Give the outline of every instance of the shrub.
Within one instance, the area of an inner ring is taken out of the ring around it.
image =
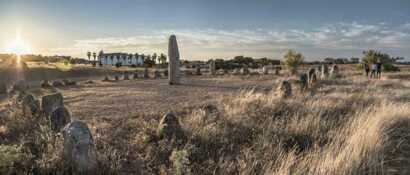
[[[383,71],[390,72],[395,72],[400,71],[400,69],[392,64],[383,64]]]
[[[289,50],[284,56],[282,63],[286,68],[290,70],[292,74],[295,74],[297,70],[298,67],[303,63],[304,59],[303,55],[292,50]]]
[[[118,68],[122,66],[122,63],[120,62],[118,62],[114,65]]]

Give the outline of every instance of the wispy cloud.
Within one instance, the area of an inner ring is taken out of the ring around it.
[[[167,39],[170,34],[176,34],[180,45],[181,55],[185,58],[208,58],[215,57],[222,58],[231,57],[237,55],[247,55],[259,57],[265,56],[272,58],[279,58],[285,50],[290,49],[303,50],[303,53],[309,58],[332,56],[327,54],[335,54],[348,56],[360,54],[362,50],[369,49],[378,49],[395,50],[401,53],[396,54],[406,54],[410,48],[410,23],[397,26],[393,26],[385,23],[371,24],[364,24],[354,22],[350,23],[340,23],[323,25],[310,30],[302,29],[278,30],[265,29],[245,30],[192,29],[165,30],[153,31],[145,33],[141,35],[126,37],[97,38],[93,39],[76,40],[72,46],[64,48],[57,48],[52,51],[59,53],[76,54],[83,54],[89,50],[97,51],[102,49],[107,52],[136,52],[148,54],[155,52],[161,52],[166,53],[167,43]]]

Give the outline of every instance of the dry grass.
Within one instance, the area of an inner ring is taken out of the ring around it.
[[[410,148],[410,82],[402,76],[388,75],[383,81],[369,80],[359,76],[357,72],[347,72],[343,78],[321,81],[306,93],[301,94],[294,83],[294,97],[287,99],[281,99],[275,96],[276,77],[252,77],[248,78],[230,77],[211,78],[204,76],[200,78],[186,78],[183,86],[167,86],[165,80],[131,81],[116,83],[100,83],[60,89],[65,96],[67,106],[71,109],[74,119],[86,121],[92,130],[99,169],[98,174],[240,174],[409,174]],[[40,156],[20,165],[10,164],[4,170],[11,172],[22,166],[25,172],[36,172],[56,174],[66,172],[61,163],[59,140],[49,140],[44,124],[34,125],[32,131],[38,131],[35,135],[23,131],[29,119],[3,118],[1,122],[0,138],[8,138],[0,142],[13,163],[24,155],[30,157],[37,154],[33,151],[21,151],[25,154],[15,154],[27,147],[18,140],[29,140],[22,135],[37,136],[30,141],[37,147],[42,148]],[[162,114],[172,110],[179,118],[185,137],[170,139],[161,139],[155,134]],[[200,107],[205,104],[215,104],[219,112],[213,116],[205,116]],[[34,89],[33,93],[41,95],[49,92]],[[9,147],[12,145],[23,145],[22,147]]]

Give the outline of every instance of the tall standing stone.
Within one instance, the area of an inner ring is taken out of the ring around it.
[[[54,93],[56,94],[47,95],[42,97],[42,105],[41,105],[43,112],[47,115],[45,116],[49,116],[53,111],[59,107],[60,107],[64,106],[63,97],[61,93]]]
[[[126,70],[123,74],[123,79],[125,80],[129,80],[129,74]]]
[[[316,81],[316,72],[315,68],[310,68],[308,72],[308,81],[309,85],[311,85],[315,83]]]
[[[202,75],[200,66],[198,64],[196,67],[196,71],[195,75]]]
[[[308,75],[304,73],[302,74],[301,74],[299,79],[300,87],[300,88],[302,92],[306,90],[307,90],[308,86]]]
[[[262,71],[263,74],[267,75],[269,72],[268,67],[267,66],[263,66]]]
[[[168,55],[169,57],[169,84],[171,85],[175,85],[180,84],[179,71],[179,61],[180,57],[177,42],[176,37],[175,35],[171,35],[169,39]]]
[[[277,89],[277,94],[278,92],[279,97],[283,98],[287,98],[291,96],[292,95],[292,91],[291,84],[287,81],[282,81],[280,85],[279,85]]]
[[[210,69],[211,75],[216,75],[216,70],[215,61],[213,60],[211,60],[210,63],[209,67],[210,65]]]
[[[323,64],[321,70],[321,79],[326,79],[327,78],[329,74],[329,70],[327,65]]]
[[[87,125],[80,121],[75,121],[66,125],[63,130],[64,146],[64,159],[68,164],[74,170],[74,174],[94,174],[92,173],[95,169],[96,161],[95,157],[93,153],[93,139],[90,131]]]

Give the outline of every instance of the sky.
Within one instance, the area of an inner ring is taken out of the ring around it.
[[[123,52],[151,54],[155,52],[160,53],[167,53],[167,47],[168,37],[172,34],[176,34],[182,59],[191,59],[230,58],[239,55],[280,59],[287,50],[292,49],[302,53],[309,60],[316,60],[328,57],[362,57],[362,50],[373,49],[388,53],[393,56],[402,56],[410,60],[410,0],[223,0],[71,0],[0,0],[0,53],[6,52],[9,45],[16,40],[16,32],[20,37],[31,49],[32,53],[47,55],[70,55],[76,57],[86,57],[86,51]]]

